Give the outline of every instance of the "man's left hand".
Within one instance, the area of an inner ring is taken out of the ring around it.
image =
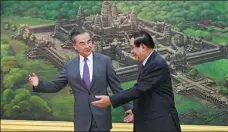
[[[94,97],[101,100],[99,100],[91,102],[92,105],[99,107],[107,107],[112,104],[111,103],[109,96],[103,95],[99,96],[96,96]]]
[[[134,115],[131,109],[128,110],[124,113],[128,115],[124,118],[123,122],[124,121],[126,123],[133,122],[134,120]]]

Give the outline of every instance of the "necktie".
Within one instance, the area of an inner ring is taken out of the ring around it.
[[[85,57],[84,59],[84,63],[83,76],[83,80],[87,88],[91,87],[90,86],[90,78],[89,69],[87,63],[88,58]]]
[[[144,68],[144,66],[145,65],[141,64],[141,71],[139,72],[143,72]]]
[[[139,68],[140,68],[138,79],[140,76],[141,76],[144,69],[144,65],[142,64],[141,63]]]

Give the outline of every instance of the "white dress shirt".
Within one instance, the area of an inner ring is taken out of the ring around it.
[[[88,58],[87,63],[89,69],[90,79],[90,83],[92,81],[93,71],[93,53],[92,53],[86,58]],[[83,80],[83,76],[84,64],[84,57],[80,55],[80,75]]]
[[[154,51],[153,49],[151,52],[146,58],[143,62],[144,63],[142,63],[144,67],[148,59]]]

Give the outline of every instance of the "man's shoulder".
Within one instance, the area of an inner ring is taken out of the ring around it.
[[[106,55],[100,53],[94,52],[94,56],[96,56],[103,59],[109,59],[110,57]]]
[[[164,64],[165,60],[158,52],[156,56],[157,57],[155,57],[157,61],[163,62]]]
[[[166,61],[161,55],[157,53],[155,57],[152,59],[151,63],[155,65],[158,65],[163,67],[164,65],[166,67],[167,66],[167,62]]]
[[[63,63],[65,63],[65,65],[67,65],[73,63],[74,63],[79,60],[78,57],[74,57],[69,60]]]

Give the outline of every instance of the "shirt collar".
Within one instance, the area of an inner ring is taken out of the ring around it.
[[[142,63],[144,67],[148,59],[154,51],[153,49],[151,52],[146,58],[143,62],[144,63]]]
[[[87,57],[88,61],[92,61],[93,55],[93,53],[92,53],[88,56]],[[80,55],[80,61],[83,62],[84,62],[84,58],[86,58]]]

